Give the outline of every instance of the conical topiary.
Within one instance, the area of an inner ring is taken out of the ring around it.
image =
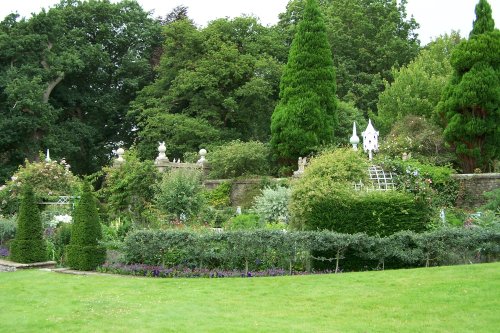
[[[43,237],[43,230],[40,213],[37,205],[32,187],[26,184],[23,189],[20,207],[18,217],[18,225],[15,238],[11,243],[10,250],[11,252],[10,257],[12,261],[23,263],[41,262],[47,260],[46,243]]]
[[[83,191],[80,200],[77,205],[74,212],[72,229],[70,243],[66,248],[67,258],[67,263],[70,268],[81,270],[93,270],[98,266],[104,263],[106,254],[106,249],[102,246],[98,244],[102,237],[102,232],[96,202],[89,183],[85,182],[83,187]]]

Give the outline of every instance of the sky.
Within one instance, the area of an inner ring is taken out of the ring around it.
[[[137,0],[146,11],[153,11],[153,17],[164,16],[177,6],[182,5],[188,7],[188,15],[200,26],[204,26],[210,21],[222,17],[236,17],[242,14],[253,15],[259,18],[262,24],[267,25],[275,24],[278,20],[278,15],[285,11],[288,0],[163,0]],[[422,45],[443,34],[459,30],[462,36],[467,37],[472,27],[472,23],[475,17],[474,8],[479,0],[408,0],[407,7],[408,16],[412,15],[420,25],[418,32]],[[17,12],[24,17],[29,17],[33,12],[37,13],[43,8],[48,8],[58,3],[60,0],[0,0],[0,17],[3,18],[11,12]],[[496,27],[500,28],[500,0],[490,0]]]

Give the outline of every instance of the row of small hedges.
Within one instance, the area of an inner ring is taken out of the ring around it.
[[[402,231],[386,237],[370,236],[363,234],[343,234],[330,231],[305,231],[287,232],[272,230],[217,232],[202,232],[167,230],[141,230],[129,234],[125,240],[124,252],[127,263],[193,268],[261,270],[271,268],[281,268],[287,270],[306,270],[313,259],[330,264],[322,269],[338,270],[346,262],[350,262],[350,270],[372,269],[396,263],[405,267],[412,267],[497,260],[500,256],[500,232],[488,229],[473,228],[471,229],[446,229],[423,233],[416,233],[409,231]],[[363,260],[363,264],[356,267],[351,264]],[[321,252],[323,257],[318,257]]]

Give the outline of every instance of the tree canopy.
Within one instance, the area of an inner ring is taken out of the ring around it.
[[[392,75],[395,80],[391,83],[385,80],[385,90],[379,95],[378,106],[378,115],[376,118],[377,128],[384,134],[388,133],[395,122],[399,121],[407,115],[422,116],[429,120],[433,119],[443,90],[451,76],[452,72],[450,61],[451,54],[454,49],[461,41],[460,35],[454,32],[449,35],[445,35],[440,37],[428,44],[425,48],[421,50],[417,57],[408,64],[398,69],[393,67],[392,71]]]
[[[0,171],[0,178],[4,178],[26,159],[36,160],[40,151],[50,147],[54,157],[65,157],[77,173],[88,173],[98,170],[107,160],[110,147],[121,141],[129,142],[132,125],[125,118],[129,103],[140,89],[153,78],[151,59],[154,46],[160,44],[160,23],[154,20],[134,1],[123,1],[115,4],[108,1],[85,1],[67,0],[46,11],[35,14],[29,19],[20,19],[14,14],[7,16],[0,24],[0,156],[3,166]]]
[[[391,67],[399,67],[406,64],[414,58],[419,50],[419,41],[415,31],[419,26],[413,18],[407,18],[406,9],[406,0],[396,2],[391,0],[322,0],[319,5],[323,14],[332,51],[337,78],[337,95],[343,101],[352,102],[367,115],[369,110],[376,112],[378,95],[384,88],[384,80],[392,82]],[[301,17],[305,0],[291,0],[287,6],[286,12],[280,15],[280,21],[278,25],[282,32],[287,43],[291,41]]]
[[[191,149],[197,150],[199,145],[208,143],[204,139],[208,137],[215,139],[222,135],[225,139],[268,140],[270,117],[277,99],[279,79],[282,65],[279,59],[284,53],[284,46],[280,44],[276,31],[261,25],[255,17],[240,17],[233,19],[218,19],[211,22],[206,28],[198,29],[190,19],[181,19],[166,25],[163,32],[165,37],[164,50],[158,70],[158,80],[143,89],[128,114],[137,122],[139,150],[140,156],[148,156],[140,142],[148,142],[161,136],[168,138],[170,133],[175,132],[181,137],[188,135],[185,130],[192,131],[180,124],[189,122],[197,123],[196,127],[205,132],[194,136],[201,140],[191,140]],[[189,148],[185,146],[170,147],[177,152],[182,148]],[[170,126],[160,125],[166,120]],[[178,122],[180,126],[174,126]],[[166,130],[162,133],[162,127]]]

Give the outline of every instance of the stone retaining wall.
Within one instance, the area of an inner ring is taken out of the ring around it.
[[[460,190],[459,197],[456,204],[461,207],[476,207],[485,203],[485,199],[483,193],[499,188],[500,188],[500,173],[486,173],[482,174],[456,174],[451,176],[460,182]]]
[[[270,182],[273,183],[284,180],[280,178],[250,178],[252,179],[226,180],[205,180],[204,183],[205,187],[209,189],[214,189],[219,185],[224,182],[232,182],[232,187],[230,196],[231,204],[234,206],[240,206],[248,208],[252,205],[254,197],[260,194],[261,189],[263,185]]]

